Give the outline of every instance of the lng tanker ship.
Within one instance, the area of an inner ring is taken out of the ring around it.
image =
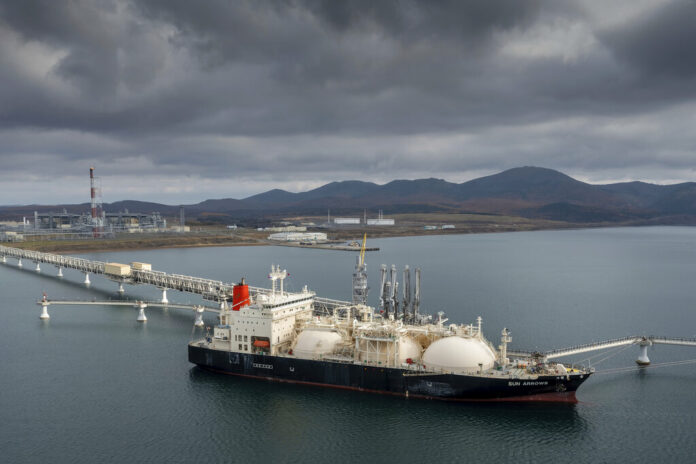
[[[314,293],[305,288],[300,292],[286,292],[283,287],[287,272],[273,265],[269,277],[272,282],[271,292],[252,298],[244,280],[234,287],[231,305],[223,305],[218,324],[202,339],[188,343],[189,361],[205,369],[238,376],[414,397],[467,401],[486,400],[576,401],[574,392],[593,373],[593,369],[550,362],[541,357],[509,359],[507,346],[511,339],[508,330],[502,329],[501,342],[497,349],[483,336],[481,317],[473,324],[447,324],[441,312],[436,319],[418,314],[420,272],[416,270],[416,290],[412,304],[406,293],[410,281],[404,273],[404,298],[400,305],[396,300],[398,284],[393,266],[390,283],[386,278],[386,268],[382,266],[382,301],[380,312],[366,305],[367,283],[363,251],[359,258],[353,278],[353,305],[322,311],[314,306]]]

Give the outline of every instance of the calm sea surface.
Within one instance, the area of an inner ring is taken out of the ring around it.
[[[21,271],[13,259],[0,266],[0,461],[10,463],[33,462],[72,463],[155,462],[484,462],[692,462],[696,453],[696,364],[601,375],[601,370],[634,365],[638,347],[597,355],[592,362],[599,372],[579,388],[579,404],[455,404],[265,382],[206,373],[187,362],[187,341],[201,334],[192,330],[193,315],[186,311],[147,309],[148,323],[137,323],[135,308],[102,306],[50,307],[51,321],[41,322],[35,301],[46,291],[50,298],[105,299],[116,296],[117,285],[95,275],[90,289],[84,288],[82,274],[68,270],[62,280],[54,277],[56,270],[46,265],[38,275],[29,261]],[[380,263],[422,268],[422,311],[434,313],[443,310],[452,322],[467,323],[482,315],[485,335],[497,345],[502,327],[512,330],[512,348],[544,350],[635,334],[696,337],[696,228],[658,227],[383,239],[369,242],[382,250],[367,255],[371,288],[377,289]],[[305,284],[322,296],[349,300],[354,253],[279,247],[184,249],[90,254],[89,258],[121,262],[144,261],[161,270],[234,282],[245,276],[252,285],[264,286],[271,262],[289,269],[289,289],[299,290]],[[652,363],[696,359],[696,348],[660,346],[649,351]],[[126,286],[126,296],[154,299],[160,295],[154,288]],[[171,302],[199,302],[195,296],[169,291]],[[376,303],[377,291],[371,291],[370,301]]]

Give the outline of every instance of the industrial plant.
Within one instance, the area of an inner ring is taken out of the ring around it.
[[[161,232],[166,230],[167,222],[159,212],[143,213],[134,213],[127,210],[107,213],[103,208],[99,178],[94,175],[94,167],[90,167],[90,210],[80,213],[71,213],[64,209],[59,212],[42,212],[34,211],[33,219],[24,217],[21,222],[7,223],[0,225],[0,241],[15,242],[37,237],[52,239],[64,239],[105,238],[112,237],[117,233]],[[182,223],[177,230],[182,231],[186,230],[183,221],[183,207],[180,214]]]

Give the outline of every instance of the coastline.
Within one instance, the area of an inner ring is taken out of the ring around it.
[[[253,231],[233,234],[194,234],[178,235],[172,234],[151,236],[147,235],[88,240],[41,240],[7,243],[8,246],[30,250],[57,253],[76,253],[109,252],[131,250],[166,249],[179,248],[258,246],[302,246],[281,242],[274,242],[266,238],[267,234]],[[330,242],[360,241],[366,232],[368,239],[419,236],[428,236],[482,234],[527,231],[606,227],[609,224],[593,225],[562,224],[529,226],[528,224],[522,227],[486,227],[462,228],[446,230],[424,230],[420,228],[379,229],[375,230],[354,229],[332,230]]]
[[[624,227],[666,225],[688,225],[680,221],[639,221],[582,223],[523,218],[514,216],[500,216],[476,214],[410,214],[394,215],[396,226],[318,227],[310,229],[325,232],[329,235],[329,243],[360,242],[366,233],[369,239],[417,236],[480,234],[550,230],[584,229],[610,227]],[[266,246],[301,246],[283,242],[275,242],[268,239],[269,232],[250,228],[242,228],[232,231],[220,226],[196,226],[196,230],[189,233],[165,233],[119,234],[115,238],[72,240],[52,240],[42,239],[8,243],[9,246],[30,250],[57,253],[81,253],[155,249],[209,247]],[[312,217],[292,217],[285,220],[296,222],[314,221],[318,224],[322,218]],[[450,224],[453,228],[442,229],[443,224]],[[425,229],[425,227],[436,225],[437,229]],[[315,247],[330,250],[330,247]]]

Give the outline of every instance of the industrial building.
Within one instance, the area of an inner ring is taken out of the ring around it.
[[[367,221],[367,225],[384,226],[391,226],[395,225],[395,220],[393,219],[387,219],[381,218],[383,219],[368,219]]]
[[[395,220],[393,219],[385,219],[383,216],[383,211],[379,209],[379,213],[378,218],[374,219],[366,219],[366,225],[383,226],[391,226],[395,225]]]
[[[308,228],[304,226],[298,226],[288,225],[286,226],[278,226],[261,228],[257,228],[258,231],[277,232],[305,232]]]
[[[281,232],[270,234],[268,237],[269,240],[281,241],[296,242],[307,241],[322,242],[327,240],[327,234],[318,232]]]
[[[102,213],[101,221],[103,229],[116,232],[146,229],[165,229],[167,225],[165,220],[158,212],[148,213],[131,213],[127,210],[115,213]],[[88,229],[92,227],[92,216],[88,213],[78,214],[68,213],[65,209],[63,212],[57,213],[53,212],[45,213],[34,212],[34,230],[71,230]]]
[[[0,241],[5,242],[20,242],[24,240],[24,238],[23,234],[18,233],[14,231],[0,231]]]
[[[337,217],[333,219],[334,224],[339,225],[358,225],[361,223],[360,218],[345,217],[341,218],[342,217]]]
[[[103,210],[101,198],[101,189],[99,185],[99,178],[94,176],[94,168],[90,166],[90,210],[79,214],[71,213],[64,209],[60,212],[39,213],[35,210],[33,224],[25,218],[22,228],[23,232],[28,235],[57,236],[64,238],[82,238],[90,236],[96,238],[111,236],[115,233],[122,232],[144,232],[163,231],[167,226],[166,220],[158,212],[146,213],[132,213],[127,210],[116,212],[108,213]]]

